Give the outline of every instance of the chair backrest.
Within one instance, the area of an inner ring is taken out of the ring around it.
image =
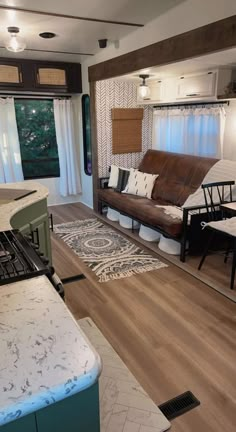
[[[235,185],[235,181],[224,181],[222,182],[217,182],[205,184],[201,186],[203,190],[206,207],[209,221],[222,219],[222,212],[219,206],[224,203],[232,202],[233,198],[232,186]]]

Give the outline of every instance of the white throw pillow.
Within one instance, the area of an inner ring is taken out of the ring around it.
[[[108,187],[115,188],[117,187],[119,174],[119,168],[123,170],[129,171],[129,169],[127,168],[120,167],[115,165],[111,165],[110,175],[109,180]]]
[[[129,178],[128,183],[126,187],[122,193],[124,193],[136,195],[143,197],[151,198],[153,188],[156,178],[160,175],[154,175],[146,173],[144,173],[134,169],[131,169]]]

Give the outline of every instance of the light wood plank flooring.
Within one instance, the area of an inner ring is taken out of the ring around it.
[[[173,264],[169,263],[169,267],[124,279],[100,284],[92,273],[65,244],[53,234],[52,238],[54,265],[59,275],[65,277],[82,272],[86,275],[87,279],[69,284],[65,286],[67,304],[76,318],[90,316],[130,369],[154,401],[158,404],[187,390],[191,390],[201,401],[201,406],[172,421],[171,431],[176,432],[236,432],[236,305],[232,302]],[[80,204],[51,207],[55,224],[94,216],[93,211]]]

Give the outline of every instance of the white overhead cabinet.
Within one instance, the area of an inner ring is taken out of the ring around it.
[[[177,81],[177,96],[176,94],[177,99],[183,99],[215,96],[216,80],[216,72],[205,72],[207,73],[197,75],[189,76],[184,76],[180,77]]]
[[[172,77],[159,80],[152,80],[147,81],[150,91],[149,98],[143,99],[138,95],[137,103],[140,104],[160,105],[162,104],[197,101],[217,101],[218,99],[229,98],[229,87],[232,82],[232,70],[228,69],[218,69],[220,70],[215,70],[180,76],[181,77]]]

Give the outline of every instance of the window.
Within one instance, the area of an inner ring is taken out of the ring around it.
[[[15,105],[16,117],[21,153],[23,171],[25,179],[29,179],[49,177],[57,177],[60,175],[58,154],[54,119],[53,104],[53,100],[33,99],[15,99]]]
[[[91,176],[92,174],[92,159],[91,138],[91,131],[90,110],[90,99],[89,95],[83,95],[82,98],[82,113],[83,133],[83,137],[84,159],[84,170],[87,175]]]
[[[223,105],[204,105],[200,107],[196,106],[187,106],[179,108],[162,108],[154,111],[153,122],[153,148],[166,151],[180,153],[209,157],[221,158],[223,145],[222,138],[223,138],[225,119],[225,111]]]

